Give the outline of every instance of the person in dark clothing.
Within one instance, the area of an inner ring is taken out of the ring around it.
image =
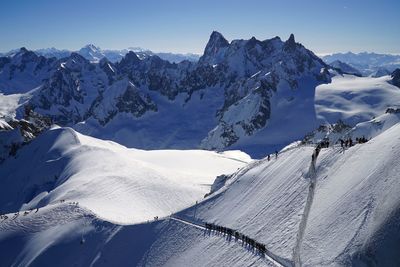
[[[278,151],[275,151],[276,160],[278,157]]]
[[[315,154],[314,158],[315,160],[318,156],[321,148],[319,147],[321,146],[317,146],[317,148],[315,150]]]
[[[270,161],[270,155],[267,156],[268,161]]]

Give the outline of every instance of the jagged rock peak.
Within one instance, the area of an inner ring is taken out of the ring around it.
[[[225,47],[229,45],[229,43],[224,37],[222,34],[214,30],[210,36],[209,43],[212,43],[218,45],[220,47]]]
[[[216,31],[213,31],[206,46],[204,54],[208,54],[212,53],[213,54],[218,50],[221,48],[229,46],[229,42],[224,38],[222,34]]]
[[[122,64],[122,61],[127,62],[136,62],[140,61],[140,60],[136,53],[132,52],[134,51],[129,51],[122,60],[121,62]]]
[[[24,48],[26,47],[21,47],[19,51],[19,53],[24,53],[28,52],[28,49]]]
[[[221,51],[223,50],[230,45],[228,41],[224,38],[222,34],[216,31],[213,31],[205,48],[203,56],[200,58],[199,63],[215,64],[217,60],[215,59],[219,57]]]
[[[294,35],[292,33],[289,38],[285,43],[285,49],[288,50],[294,50],[296,48],[296,44]]]
[[[121,60],[117,65],[123,72],[127,72],[131,71],[133,66],[137,66],[141,61],[137,54],[132,51],[129,51]]]
[[[36,53],[32,51],[25,48],[26,47],[21,47],[19,51],[14,55],[13,56],[17,57],[15,58],[19,58],[23,60],[24,61],[36,61],[39,57]]]
[[[292,33],[287,41],[289,44],[295,44],[295,38],[293,33]]]

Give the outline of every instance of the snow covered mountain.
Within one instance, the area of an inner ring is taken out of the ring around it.
[[[397,193],[400,188],[398,177],[400,165],[400,123],[390,127],[378,128],[364,127],[365,130],[379,130],[368,143],[356,145],[345,150],[337,146],[321,150],[316,161],[312,161],[313,147],[294,144],[280,152],[277,158],[250,162],[246,155],[236,152],[221,154],[203,151],[144,151],[126,148],[115,143],[103,141],[79,134],[68,128],[55,128],[43,134],[18,152],[16,158],[10,159],[0,170],[3,179],[0,197],[1,209],[8,213],[0,221],[0,254],[4,265],[37,266],[89,266],[129,265],[142,266],[248,266],[360,266],[372,264],[379,266],[396,266],[400,263],[397,256],[399,232],[398,216],[400,199]],[[204,229],[205,222],[228,227],[266,245],[267,252],[262,254],[235,237]],[[233,175],[227,175],[223,185],[202,200],[202,196],[215,174],[234,171],[239,168]],[[170,213],[195,203],[199,202],[169,217]],[[32,168],[18,168],[26,161]],[[158,220],[152,221],[153,216],[160,216]],[[58,261],[62,252],[63,261]]]
[[[383,67],[379,68],[374,72],[370,75],[373,77],[377,78],[388,75],[391,75],[391,72],[385,68],[381,68]]]
[[[175,64],[140,49],[118,54],[90,45],[60,58],[48,58],[23,48],[0,59],[0,266],[296,266],[399,266],[400,142],[400,71],[361,78],[347,63],[337,62],[329,66],[294,39],[293,34],[284,42],[278,37],[261,41],[256,39],[227,41],[221,33],[213,32],[200,59],[196,62],[184,61]],[[339,139],[365,137],[369,142],[341,148]],[[330,140],[331,147],[316,150],[317,143]],[[257,161],[250,158],[264,156],[276,150],[280,152]],[[207,229],[210,223],[218,227]]]
[[[0,57],[0,92],[4,94],[24,93],[34,89],[42,84],[43,80],[49,77],[54,70],[54,63],[57,61],[53,58],[48,59],[42,56],[38,56],[33,51],[29,51],[25,48],[22,48],[10,57]]]
[[[400,67],[400,55],[383,54],[362,52],[363,53],[356,53],[349,52],[345,53],[336,53],[329,55],[323,56],[322,59],[329,64],[337,60],[341,61],[361,71],[364,76],[370,75],[374,73],[381,68],[384,68],[391,72],[395,69]]]
[[[213,32],[202,56],[198,63],[184,62],[174,64],[155,56],[146,57],[141,60],[132,50],[118,63],[113,63],[104,58],[98,63],[93,63],[77,53],[72,53],[69,57],[58,60],[35,56],[44,62],[39,66],[47,71],[47,75],[40,76],[34,71],[35,78],[24,84],[26,80],[20,72],[24,74],[29,70],[14,62],[16,56],[3,58],[2,73],[7,84],[0,89],[4,92],[10,92],[10,88],[24,87],[24,93],[33,89],[29,103],[34,111],[51,118],[58,124],[73,126],[81,132],[102,138],[114,140],[129,146],[144,148],[187,148],[199,146],[210,149],[223,149],[253,135],[267,126],[272,113],[277,120],[282,112],[290,112],[286,116],[293,116],[292,122],[287,124],[287,128],[298,119],[299,111],[305,103],[309,103],[308,108],[312,114],[314,90],[316,85],[330,81],[330,75],[325,64],[311,52],[295,41],[293,34],[286,42],[277,37],[262,41],[253,38],[249,40],[235,40],[230,43],[218,32]],[[296,138],[313,129],[313,121],[294,134]],[[90,46],[85,51],[94,57],[99,58],[96,47]],[[283,144],[293,141],[294,136],[290,136],[287,140],[281,140],[279,144]],[[24,55],[29,51],[21,50],[16,55]],[[275,104],[282,101],[287,103],[281,103],[275,110]],[[16,73],[7,70],[18,69]]]
[[[192,53],[188,53],[184,54],[180,53],[158,52],[154,52],[150,50],[137,47],[130,47],[126,49],[117,50],[107,49],[102,49],[99,47],[92,44],[88,44],[77,51],[72,51],[64,49],[49,48],[39,49],[32,51],[37,54],[45,57],[50,58],[54,57],[58,59],[64,58],[70,56],[74,52],[75,52],[86,58],[88,60],[92,62],[99,62],[102,58],[106,58],[110,61],[114,63],[119,61],[130,51],[135,52],[142,60],[146,57],[157,55],[159,57],[172,63],[178,63],[187,60],[193,62],[198,61],[200,55]],[[0,53],[0,57],[5,56],[11,56],[18,52],[18,49],[12,50],[6,53]]]
[[[341,73],[350,74],[357,76],[362,76],[361,72],[355,68],[345,63],[338,60],[332,61],[329,65],[334,68],[341,72]],[[385,76],[383,75],[382,75],[378,77]]]
[[[365,78],[339,74],[302,45],[295,42],[293,34],[286,42],[277,37],[262,41],[256,39],[227,41],[219,32],[213,32],[202,56],[198,62],[171,63],[156,56],[140,57],[134,52],[128,52],[120,62],[113,63],[105,58],[94,64],[76,52],[63,59],[48,59],[25,49],[20,50],[12,56],[0,58],[0,91],[8,95],[6,99],[12,99],[10,94],[22,93],[13,98],[20,102],[11,113],[18,119],[22,118],[27,105],[34,112],[64,126],[70,126],[82,133],[96,137],[115,141],[129,147],[146,149],[185,148],[199,148],[222,150],[227,148],[243,150],[255,157],[260,157],[303,137],[323,123],[333,124],[341,120],[351,126],[384,113],[387,108],[396,107],[399,102],[399,92],[387,76],[379,78]],[[101,57],[96,47],[88,46],[86,52],[97,58]]]

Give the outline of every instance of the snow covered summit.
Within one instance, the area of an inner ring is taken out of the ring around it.
[[[116,222],[120,224],[144,222],[156,216],[162,217],[193,204],[197,200],[201,199],[208,191],[215,177],[222,174],[229,174],[251,161],[250,157],[239,151],[220,153],[196,150],[181,151],[177,150],[161,150],[149,151],[130,149],[113,142],[105,141],[82,135],[69,128],[54,128],[37,137],[32,143],[20,149],[15,158],[11,158],[2,164],[0,170],[1,183],[0,196],[0,209],[3,213],[40,208],[57,203],[61,201],[76,202],[105,220]]]

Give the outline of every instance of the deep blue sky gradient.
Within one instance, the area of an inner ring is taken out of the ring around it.
[[[400,0],[221,0],[145,0],[141,1],[115,0],[111,1],[95,0],[0,0],[0,52],[24,46],[30,49],[51,47],[71,49],[78,49],[90,42],[103,48],[117,49],[138,46],[156,51],[185,52],[202,53],[212,30],[219,30],[228,40],[237,39],[246,39],[252,36],[262,40],[276,36],[287,39],[290,33],[295,33],[296,40],[317,53],[372,51],[386,53],[400,53]]]

